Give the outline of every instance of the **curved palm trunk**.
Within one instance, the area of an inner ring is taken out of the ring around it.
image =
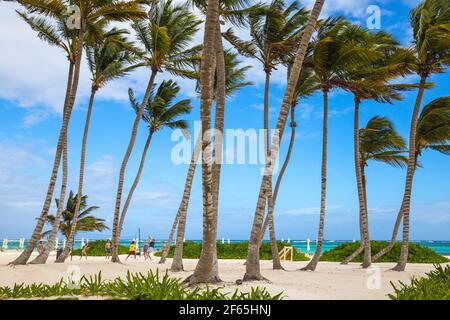
[[[274,217],[273,213],[274,209],[274,198],[272,194],[272,176],[270,176],[269,187],[267,190],[268,194],[268,204],[267,202],[268,214],[267,214],[269,229],[270,243],[272,256],[273,270],[283,270],[280,259],[276,240],[275,231]]]
[[[409,246],[410,209],[410,204],[413,180],[415,170],[416,158],[416,130],[420,108],[422,102],[427,76],[422,74],[418,93],[413,111],[410,127],[409,152],[406,180],[401,213],[403,216],[403,229],[402,242],[399,263],[392,269],[396,271],[404,271],[407,263]]]
[[[122,230],[126,214],[128,209],[131,202],[132,197],[137,186],[140,180],[144,166],[150,143],[154,132],[152,130],[149,134],[144,147],[139,166],[138,171],[129,192],[121,214],[119,225],[119,230]]]
[[[183,263],[182,259],[183,253],[183,246],[185,235],[185,229],[187,212],[192,186],[193,179],[195,174],[197,163],[200,153],[202,145],[202,137],[201,132],[197,138],[196,142],[189,167],[187,175],[182,199],[177,213],[178,219],[178,225],[176,241],[174,256],[171,267],[171,271],[176,272],[183,271]]]
[[[166,247],[164,248],[160,259],[158,263],[160,264],[164,264],[167,258],[170,248],[172,244],[174,235],[178,225],[179,219],[179,213],[178,211],[173,222],[169,235]]]
[[[93,106],[95,98],[96,90],[92,88],[86,117],[82,142],[81,154],[80,159],[80,168],[78,186],[76,203],[70,233],[68,237],[62,254],[57,258],[55,262],[59,263],[63,263],[68,256],[72,248],[73,241],[75,236],[79,213],[82,194],[83,190],[84,176],[85,161],[87,140]]]
[[[301,269],[304,270],[314,271],[316,268],[320,258],[322,249],[324,234],[325,211],[326,209],[326,190],[327,168],[327,148],[328,122],[328,93],[325,89],[323,96],[324,101],[323,122],[323,134],[322,157],[321,180],[321,199],[320,210],[319,227],[316,248],[315,252],[313,257],[306,267]]]
[[[8,264],[13,265],[26,264],[26,263],[31,255],[37,242],[41,237],[43,227],[44,227],[52,199],[57,178],[59,167],[61,160],[64,142],[66,138],[68,126],[77,91],[82,54],[82,48],[84,40],[85,25],[84,21],[81,21],[81,28],[79,33],[77,45],[78,49],[74,63],[70,62],[68,80],[66,91],[66,96],[63,111],[64,109],[63,119],[58,139],[56,151],[50,180],[46,196],[42,210],[35,228],[26,249],[22,252],[20,256]]]
[[[300,45],[293,63],[283,99],[276,127],[276,133],[272,139],[271,154],[271,159],[270,163],[266,163],[266,169],[262,179],[251,232],[246,263],[246,272],[243,279],[245,281],[265,279],[261,275],[260,271],[259,254],[259,250],[261,235],[261,230],[264,217],[264,204],[266,200],[266,191],[269,185],[269,175],[272,175],[273,169],[272,164],[278,155],[279,149],[279,143],[282,137],[287,120],[291,103],[293,98],[295,88],[303,63],[307,48],[309,43],[317,21],[325,0],[316,0],[303,34]]]
[[[57,211],[50,235],[49,240],[46,244],[42,253],[32,261],[31,260],[30,264],[45,264],[48,258],[50,253],[54,248],[61,221],[61,216],[64,209],[65,197],[66,190],[67,184],[68,168],[68,164],[67,153],[68,155],[67,135],[64,143],[62,157],[62,179]]]
[[[124,179],[125,172],[129,158],[133,150],[136,138],[138,128],[146,105],[150,97],[151,91],[154,85],[154,81],[157,74],[157,70],[152,70],[151,74],[145,93],[144,98],[139,107],[138,111],[136,115],[131,134],[129,143],[121,165],[119,176],[115,207],[113,223],[112,230],[112,255],[111,262],[120,262],[118,254],[118,248],[121,230],[120,229],[119,222],[121,205],[121,201],[123,189]]]
[[[372,261],[376,261],[377,260],[392,250],[397,240],[398,233],[403,217],[403,207],[405,201],[403,197],[402,204],[400,210],[397,215],[393,230],[391,239],[388,245],[377,253],[372,257]]]
[[[219,0],[208,0],[206,16],[200,74],[200,88],[201,94],[200,101],[200,105],[202,128],[202,178],[203,200],[203,240],[200,258],[193,274],[185,280],[191,285],[208,282],[211,283],[211,276],[214,268],[216,247],[217,217],[214,211],[214,204],[212,192],[211,144],[211,103],[213,100],[213,83],[212,78],[214,74],[213,56],[215,56],[215,36],[217,25],[219,22]],[[216,281],[221,280],[217,278]]]
[[[368,268],[371,264],[371,249],[368,225],[368,218],[367,205],[365,197],[365,187],[361,170],[360,148],[359,133],[359,110],[361,99],[355,95],[354,104],[354,128],[353,132],[354,136],[354,161],[357,186],[359,207],[360,225],[362,238],[361,239],[361,245],[354,253],[344,260],[345,263],[352,261],[360,252],[362,246],[364,250],[364,255],[363,268]]]
[[[276,205],[277,195],[278,197],[279,188],[290,159],[294,144],[295,140],[296,129],[295,116],[295,105],[291,105],[291,135],[287,153],[276,182],[273,195],[273,202],[274,206]],[[261,242],[263,241],[265,233],[266,233],[268,225],[269,225],[269,221],[268,217],[266,217],[263,225],[261,238]]]
[[[274,201],[272,193],[272,177],[270,177],[269,186],[267,187],[271,190],[267,190],[267,221],[269,226],[270,242],[272,257],[273,265],[273,269],[283,269],[280,261],[279,254],[276,242],[276,237],[275,232],[273,210],[274,212]],[[265,155],[266,163],[270,161],[269,159],[270,155],[269,126],[269,100],[270,78],[270,69],[265,69],[266,78],[265,76],[264,103],[264,131],[265,151]],[[263,227],[261,237],[263,239],[265,231]]]

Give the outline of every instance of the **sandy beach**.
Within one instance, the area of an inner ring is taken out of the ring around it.
[[[391,263],[376,263],[371,270],[362,270],[357,262],[347,265],[342,265],[338,263],[326,262],[320,263],[315,272],[308,272],[296,271],[305,265],[305,262],[298,262],[282,261],[285,271],[271,270],[271,261],[261,261],[262,274],[269,280],[249,283],[238,286],[234,282],[242,277],[245,270],[244,260],[220,260],[220,275],[226,287],[224,291],[234,291],[237,287],[242,291],[249,291],[251,287],[262,286],[266,287],[268,291],[275,294],[283,291],[286,299],[388,299],[387,294],[393,291],[390,282],[408,282],[412,276],[421,276],[433,269],[433,264],[408,264],[406,272],[397,272],[388,270],[395,265]],[[83,275],[92,275],[101,271],[104,279],[112,279],[125,276],[127,271],[145,273],[149,271],[158,269],[163,273],[170,267],[171,258],[164,265],[157,264],[158,258],[148,261],[142,259],[124,261],[125,257],[121,257],[123,264],[115,264],[106,261],[104,257],[89,257],[87,261],[78,257],[64,264],[53,264],[54,256],[50,256],[48,264],[42,265],[35,265],[17,266],[13,268],[6,265],[17,256],[18,252],[0,252],[0,286],[11,286],[15,283],[24,283],[29,284],[37,282],[52,284],[67,276],[70,270],[78,270]],[[184,266],[186,271],[178,273],[171,273],[173,277],[185,278],[193,272],[197,261],[192,259],[185,259]]]

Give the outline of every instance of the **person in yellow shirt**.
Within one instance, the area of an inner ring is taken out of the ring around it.
[[[130,245],[129,251],[128,255],[125,260],[127,260],[132,254],[136,260],[136,242],[134,241],[132,241]]]

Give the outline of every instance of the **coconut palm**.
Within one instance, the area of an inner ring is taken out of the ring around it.
[[[187,4],[173,4],[171,0],[160,1],[151,5],[148,21],[137,21],[133,23],[133,27],[137,35],[137,39],[144,48],[145,52],[142,58],[142,65],[148,67],[150,71],[150,76],[143,99],[140,105],[134,121],[129,142],[121,164],[119,175],[115,206],[112,233],[112,262],[119,262],[118,251],[118,247],[121,231],[119,224],[125,171],[135,143],[138,128],[151,94],[157,74],[164,70],[175,75],[186,77],[193,77],[195,76],[188,67],[191,63],[194,56],[198,53],[199,47],[189,47],[191,41],[198,30],[200,22],[190,10]]]
[[[89,197],[85,195],[80,198],[80,211],[76,228],[75,229],[75,233],[80,232],[91,232],[96,231],[101,232],[108,229],[104,219],[98,218],[91,214],[100,207],[96,206],[88,206],[87,201]],[[56,215],[48,215],[46,221],[49,224],[53,227],[56,223],[58,226],[58,231],[61,232],[67,241],[72,237],[72,232],[75,215],[75,208],[77,204],[77,195],[70,191],[65,207],[58,221]],[[64,204],[59,201],[59,199],[55,199],[57,207],[63,207]],[[42,238],[48,236],[53,231],[51,230],[42,233]]]
[[[371,63],[348,71],[346,76],[340,79],[335,79],[334,84],[338,87],[352,93],[354,97],[354,161],[358,195],[361,239],[361,246],[352,254],[343,261],[344,265],[349,262],[364,249],[364,260],[362,265],[365,269],[371,265],[371,249],[369,232],[368,211],[364,193],[364,181],[361,173],[359,134],[359,115],[360,105],[363,100],[374,100],[381,103],[391,103],[395,100],[401,100],[401,96],[398,91],[407,90],[416,87],[416,85],[392,85],[388,82],[401,76],[405,76],[411,72],[413,58],[409,50],[398,48],[398,44],[390,35],[383,32],[371,33],[367,30],[360,27],[354,27],[355,32],[359,33],[361,41],[375,54],[379,54],[381,56]]]
[[[427,80],[431,74],[444,72],[446,66],[450,64],[450,36],[449,38],[450,8],[447,0],[424,0],[415,7],[411,12],[410,18],[413,31],[413,42],[412,49],[416,58],[415,65],[415,72],[420,77],[420,81],[417,95],[411,118],[409,142],[409,157],[407,169],[404,194],[399,216],[403,216],[403,230],[401,251],[399,263],[392,269],[398,271],[404,271],[407,262],[409,245],[410,213],[410,204],[413,178],[415,169],[416,149],[416,137],[418,117]]]
[[[277,122],[276,129],[277,134],[272,138],[271,149],[271,155],[270,160],[265,166],[265,171],[261,183],[250,237],[247,260],[246,261],[246,272],[243,279],[244,281],[259,280],[263,279],[260,272],[259,253],[261,234],[264,215],[264,208],[267,197],[267,191],[269,188],[270,178],[273,172],[273,165],[278,155],[280,141],[286,124],[296,85],[298,81],[310,40],[315,29],[316,24],[325,0],[316,0],[306,25],[293,63],[291,69],[280,110]]]
[[[365,127],[359,129],[359,142],[360,146],[359,150],[360,154],[360,168],[363,186],[363,194],[367,208],[366,187],[366,180],[365,169],[368,165],[370,161],[375,161],[387,164],[394,167],[398,167],[402,168],[406,166],[408,160],[405,155],[406,149],[406,143],[402,136],[396,131],[392,122],[386,117],[375,116],[368,121]]]
[[[177,228],[176,244],[175,248],[174,257],[172,261],[171,270],[175,272],[183,270],[183,264],[182,260],[183,254],[183,244],[185,236],[185,231],[186,219],[192,185],[197,163],[201,148],[201,136],[199,136],[196,141],[187,175],[182,199],[169,236],[168,244],[162,254],[160,263],[164,263],[168,253],[175,232],[175,228]],[[242,87],[253,84],[246,80],[245,73],[251,67],[247,66],[243,67],[238,66],[241,62],[237,59],[237,55],[229,50],[224,51],[225,70],[226,80],[225,78],[226,94],[227,97],[231,96]],[[217,80],[214,86],[215,98],[217,95]]]
[[[122,29],[113,28],[105,32],[98,32],[95,40],[86,42],[85,47],[88,64],[91,74],[91,93],[88,106],[83,135],[82,142],[80,162],[80,169],[77,194],[80,198],[83,191],[85,160],[86,154],[86,147],[91,116],[96,94],[102,88],[112,81],[124,76],[137,67],[137,65],[133,64],[136,60],[139,52],[125,36],[129,31]],[[73,237],[67,242],[62,254],[58,257],[57,262],[64,262],[71,249]],[[75,210],[74,220],[72,226],[74,232],[77,224],[80,200],[78,198]],[[54,233],[50,238],[55,237]]]
[[[144,17],[146,14],[139,3],[132,1],[119,1],[115,2],[95,0],[82,1],[50,0],[19,0],[20,4],[26,9],[18,14],[24,19],[37,34],[39,38],[51,45],[61,48],[67,56],[69,63],[69,68],[63,112],[63,119],[60,130],[50,179],[42,210],[30,240],[27,247],[18,258],[11,262],[12,265],[25,264],[28,260],[40,236],[50,207],[58,172],[71,114],[77,93],[84,41],[86,37],[94,38],[99,24],[104,25],[111,21],[124,21]],[[76,5],[80,12],[72,19],[68,19],[67,12],[73,12],[68,8]]]
[[[273,195],[273,205],[267,208],[273,212],[276,202],[279,190],[284,174],[289,163],[295,140],[296,134],[296,130],[297,124],[295,120],[295,109],[298,105],[300,99],[304,99],[312,95],[319,89],[318,87],[311,69],[303,68],[300,75],[299,79],[295,88],[294,95],[290,107],[291,119],[290,123],[291,131],[288,149],[275,184]],[[269,224],[269,215],[265,218],[264,222],[261,235],[261,241],[263,241],[267,228]]]
[[[434,100],[425,106],[418,117],[416,133],[415,164],[417,168],[418,164],[418,159],[424,150],[435,150],[447,155],[450,153],[450,148],[449,144],[450,136],[450,97],[442,97]],[[393,235],[388,246],[384,248],[374,255],[373,260],[374,261],[378,259],[390,251],[396,242],[397,235],[402,219],[402,215],[398,215],[394,227]]]
[[[249,13],[249,21],[251,41],[244,41],[235,36],[230,28],[225,34],[225,38],[244,56],[256,58],[262,65],[265,75],[264,104],[264,126],[266,163],[270,155],[268,130],[269,128],[269,93],[271,73],[281,64],[285,64],[291,60],[297,49],[301,38],[301,31],[307,20],[307,10],[300,7],[298,2],[294,1],[288,5],[282,0],[274,0],[269,4],[263,7],[259,7]],[[267,217],[270,222],[270,234],[273,264],[273,269],[282,269],[277,248],[273,217]],[[270,189],[267,195],[268,197],[267,202],[273,202],[272,189],[272,181],[269,182]]]
[[[316,80],[320,87],[323,94],[324,107],[323,110],[323,130],[322,153],[321,184],[321,197],[319,227],[315,254],[307,266],[302,269],[314,271],[318,263],[321,253],[323,241],[326,206],[327,155],[328,113],[328,93],[334,88],[339,88],[339,82],[347,76],[349,72],[370,64],[381,56],[380,54],[370,49],[367,45],[366,33],[364,29],[360,27],[343,20],[328,19],[322,24],[318,31],[317,38],[312,45],[313,50],[311,62],[315,72]],[[368,233],[364,236],[368,237]]]
[[[188,124],[186,120],[181,120],[177,118],[190,114],[192,108],[190,99],[185,99],[175,103],[172,102],[181,89],[176,82],[170,81],[163,81],[156,92],[151,95],[141,119],[147,124],[149,131],[142,155],[138,171],[129,192],[122,211],[118,228],[122,229],[125,218],[135,190],[139,182],[144,166],[149,147],[153,136],[156,132],[165,128],[187,130]],[[137,113],[139,110],[139,104],[136,100],[132,89],[129,89],[129,96],[131,105]]]

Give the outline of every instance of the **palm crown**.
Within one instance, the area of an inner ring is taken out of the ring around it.
[[[100,207],[92,206],[88,207],[87,202],[88,196],[85,195],[81,197],[80,207],[80,211],[76,228],[76,231],[102,231],[108,229],[104,222],[106,220],[95,217],[91,213]],[[62,213],[61,217],[61,221],[60,225],[59,230],[66,238],[69,238],[72,226],[77,197],[71,190],[69,196],[66,203],[66,207]],[[48,215],[47,220],[48,223],[53,224],[55,221],[55,215]],[[59,199],[55,199],[57,207],[59,206]],[[43,233],[43,237],[50,233],[50,231]]]
[[[180,88],[175,81],[170,80],[168,81],[163,81],[155,92],[152,93],[148,103],[146,104],[142,119],[148,126],[151,132],[155,132],[166,127],[173,129],[187,129],[188,125],[187,121],[178,119],[181,116],[189,114],[191,112],[192,108],[190,99],[185,99],[175,103],[173,101],[180,90]],[[139,104],[136,100],[133,90],[130,87],[129,92],[129,97],[132,108],[138,113]]]
[[[406,165],[408,158],[404,155],[406,147],[405,141],[396,131],[392,122],[386,117],[375,116],[370,119],[364,128],[359,129],[360,143],[360,150],[361,166],[363,167],[367,166],[368,161],[372,160],[386,163],[393,166],[402,167]]]
[[[143,64],[150,67],[154,71],[159,72],[164,69],[173,74],[184,77],[193,78],[195,75],[192,70],[192,64],[201,48],[201,46],[195,46],[191,48],[187,48],[196,33],[199,29],[199,24],[201,23],[189,9],[188,4],[173,4],[171,0],[163,0],[151,6],[148,21],[137,21],[133,23],[133,27],[136,32],[138,40],[142,45],[145,51],[143,58]]]
[[[450,137],[450,96],[435,99],[424,107],[420,114],[417,126],[416,149],[416,161],[424,149],[429,149],[441,152],[442,153],[448,155],[450,154],[450,147],[449,143]]]
[[[85,49],[89,67],[92,75],[92,89],[95,91],[102,87],[108,82],[121,77],[137,67],[137,65],[133,64],[137,59],[138,50],[127,39],[124,35],[128,34],[128,30],[113,28],[102,35],[102,40],[91,44],[87,44]]]
[[[242,40],[235,36],[231,28],[224,35],[227,40],[237,49],[239,53],[245,56],[255,58],[263,64],[265,72],[270,73],[278,64],[282,63],[286,64],[291,61],[298,47],[301,37],[301,31],[307,20],[307,10],[299,7],[298,1],[293,1],[287,8],[284,0],[275,0],[266,6],[259,6],[250,11],[248,20],[250,29],[251,41],[246,41]]]

